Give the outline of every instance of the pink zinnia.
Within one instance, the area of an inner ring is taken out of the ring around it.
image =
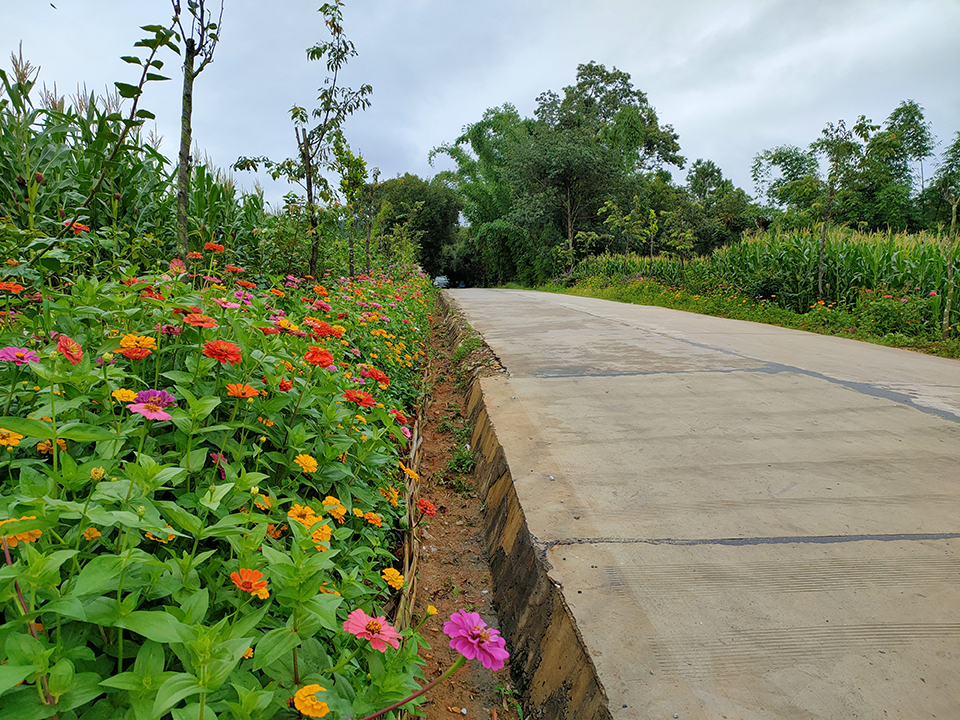
[[[134,413],[138,413],[151,420],[169,420],[172,416],[164,410],[161,406],[148,402],[143,402],[134,404],[127,405],[127,409]]]
[[[14,362],[18,367],[31,362],[39,362],[39,358],[36,353],[28,349],[9,346],[0,350],[0,360]]]
[[[509,654],[505,649],[505,642],[496,629],[488,628],[478,613],[461,610],[451,614],[450,620],[444,624],[443,631],[451,638],[449,646],[468,659],[477,658],[485,668],[496,671],[502,669]]]
[[[358,608],[350,613],[343,625],[343,630],[358,637],[369,640],[372,648],[384,653],[388,645],[398,649],[400,636],[392,626],[387,623],[384,616],[372,617],[365,614],[362,610]]]

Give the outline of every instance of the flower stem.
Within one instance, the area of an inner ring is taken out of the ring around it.
[[[464,665],[467,657],[461,656],[444,674],[429,683],[418,691],[406,698],[384,709],[362,719],[363,720],[374,720],[379,717],[408,703],[424,694],[436,685],[449,677],[457,670]]]

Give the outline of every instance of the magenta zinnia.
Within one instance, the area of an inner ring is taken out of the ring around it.
[[[39,362],[39,358],[36,353],[26,348],[21,348],[10,346],[0,349],[0,360],[12,362],[18,366],[33,362]]]
[[[488,627],[478,613],[461,610],[451,614],[450,620],[443,625],[443,632],[451,638],[449,646],[468,659],[476,658],[486,669],[497,670],[503,668],[505,660],[509,658],[509,654],[505,649],[505,642],[497,630]]]
[[[343,625],[343,630],[358,637],[369,640],[372,648],[384,653],[388,645],[398,649],[400,636],[392,626],[387,623],[384,616],[372,617],[367,615],[359,608],[351,612]]]

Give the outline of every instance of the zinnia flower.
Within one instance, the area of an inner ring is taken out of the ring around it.
[[[218,325],[215,319],[206,315],[199,313],[191,313],[183,316],[182,320],[185,323],[195,327],[208,328],[216,328]]]
[[[256,570],[240,568],[239,573],[232,571],[230,577],[235,586],[241,590],[241,591],[259,595],[262,591],[266,590],[267,581],[261,579],[264,574]]]
[[[138,348],[134,347],[132,348],[126,348],[121,350],[120,353],[129,359],[136,360],[141,360],[150,355],[152,351],[146,348]]]
[[[294,462],[302,468],[304,472],[309,473],[317,472],[318,466],[317,460],[307,454],[298,454],[294,460]]]
[[[332,528],[324,523],[311,533],[311,539],[315,544],[315,548],[320,551],[324,551],[328,549],[319,543],[329,542],[332,536]]]
[[[239,346],[229,342],[221,340],[208,341],[204,344],[203,355],[214,359],[218,361],[222,364],[230,363],[232,365],[240,363],[242,359]]]
[[[370,617],[359,608],[351,612],[343,625],[343,630],[361,638],[369,640],[372,648],[384,653],[388,645],[398,649],[400,636],[393,627],[386,622],[386,616]]]
[[[367,512],[362,514],[362,515],[369,523],[378,527],[382,527],[382,518],[378,514],[371,512]]]
[[[28,543],[35,542],[42,535],[42,531],[38,529],[28,531],[4,536],[3,537],[9,548],[15,548],[19,542]],[[11,518],[0,521],[0,526],[11,522],[15,522],[19,520],[35,520],[37,516],[23,516],[19,518]]]
[[[260,393],[250,385],[237,383],[231,383],[226,385],[226,388],[229,396],[239,398],[248,398],[257,397]]]
[[[127,409],[132,412],[140,414],[149,419],[154,420],[167,420],[171,419],[172,415],[168,413],[159,405],[147,402],[127,405]]]
[[[404,582],[404,576],[395,569],[393,568],[386,568],[382,573],[382,578],[386,581],[388,585],[398,590],[402,589]]]
[[[192,251],[187,253],[187,259],[192,260],[201,260],[204,258],[201,252]]]
[[[111,395],[120,402],[131,402],[137,399],[137,393],[131,390],[122,388],[112,392]]]
[[[310,506],[301,506],[295,503],[288,511],[287,516],[309,528],[320,520],[313,510]]]
[[[443,632],[451,638],[449,646],[468,659],[477,658],[484,667],[494,671],[502,669],[509,654],[505,649],[505,642],[496,629],[488,628],[478,613],[461,610],[451,614],[450,620],[443,625]]]
[[[294,696],[293,701],[296,708],[300,713],[308,717],[315,718],[321,718],[325,716],[330,712],[327,703],[319,701],[316,696],[316,692],[325,692],[326,689],[317,684],[311,684],[303,687],[298,690]]]
[[[416,506],[422,513],[428,517],[434,517],[436,514],[436,509],[434,505],[429,501],[421,498],[417,501]]]
[[[186,272],[187,269],[185,264],[180,258],[175,258],[170,261],[168,267],[170,271],[178,274]]]
[[[286,392],[293,388],[293,380],[285,379],[280,381],[278,385],[278,389],[282,392]]]
[[[79,343],[65,335],[61,335],[58,340],[57,349],[69,362],[75,365],[81,363],[83,356],[83,352]]]
[[[5,428],[0,428],[0,446],[4,446],[13,447],[19,445],[24,436],[18,433],[8,430]]]
[[[347,400],[353,402],[362,407],[367,408],[372,407],[375,403],[373,396],[364,391],[351,389],[344,392],[343,397]]]
[[[39,358],[36,353],[28,349],[9,346],[0,350],[0,360],[12,362],[18,366],[33,362],[39,362]]]
[[[306,352],[304,357],[307,362],[313,365],[326,367],[335,363],[331,353],[324,348],[319,348],[315,346],[309,346],[308,351]]]
[[[12,292],[18,294],[23,291],[24,287],[21,284],[13,282],[0,282],[0,290]]]
[[[52,454],[53,450],[53,442],[50,440],[45,440],[39,443],[38,442],[36,449],[42,454]],[[61,451],[66,451],[66,443],[64,439],[58,438],[56,442]]]
[[[156,342],[155,338],[148,336],[143,336],[132,333],[123,336],[119,345],[123,348],[137,348],[156,349]]]
[[[89,541],[91,541],[101,536],[102,534],[97,528],[91,527],[87,527],[82,534],[83,538]]]
[[[209,250],[215,253],[221,253],[225,252],[225,248],[223,245],[211,242],[207,242],[204,246],[204,250]]]
[[[151,388],[137,393],[135,398],[138,403],[149,403],[164,408],[171,407],[176,405],[176,398],[170,393],[166,391]],[[129,391],[115,391],[118,392],[131,392]]]
[[[174,534],[170,533],[167,534],[167,540],[154,536],[151,532],[145,532],[145,536],[149,539],[165,544],[170,541],[174,540],[176,536]],[[172,526],[167,523],[165,527],[172,530]]]

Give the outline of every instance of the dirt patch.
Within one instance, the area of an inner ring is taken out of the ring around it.
[[[419,540],[417,571],[418,582],[413,615],[421,618],[431,604],[439,611],[421,629],[432,649],[422,651],[427,681],[435,679],[460,656],[448,647],[448,640],[442,631],[443,620],[460,608],[477,612],[491,625],[498,628],[490,571],[483,553],[482,503],[475,488],[473,476],[473,452],[469,445],[472,430],[466,417],[466,396],[476,375],[501,372],[495,358],[474,332],[454,316],[447,323],[443,311],[440,307],[431,319],[432,362],[427,378],[427,400],[422,421],[423,453],[421,458],[419,496],[436,506],[436,516],[426,520],[414,530]],[[431,690],[421,708],[428,720],[449,720],[455,717],[475,720],[520,718],[508,668],[492,673],[475,661],[470,661],[448,680]]]

